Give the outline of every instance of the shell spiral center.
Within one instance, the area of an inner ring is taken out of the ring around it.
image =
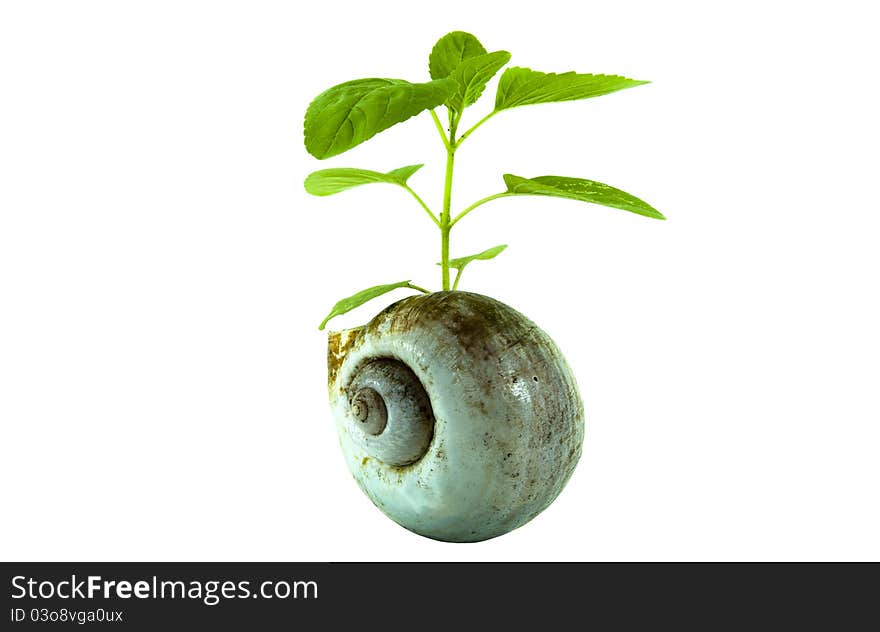
[[[349,415],[352,421],[353,435],[369,455],[388,465],[400,467],[416,462],[426,453],[433,436],[435,421],[430,399],[418,377],[404,362],[389,358],[382,358],[369,361],[357,371],[347,389]]]

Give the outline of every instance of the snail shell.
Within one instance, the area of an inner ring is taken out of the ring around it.
[[[342,450],[349,468],[362,490],[388,517],[411,531],[435,539],[459,542],[480,541],[501,535],[530,521],[558,496],[574,469],[581,454],[584,431],[583,406],[573,374],[554,342],[530,320],[506,305],[483,295],[454,291],[409,297],[388,307],[363,327],[330,333],[328,356],[330,401]]]

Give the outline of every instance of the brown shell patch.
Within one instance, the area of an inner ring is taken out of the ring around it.
[[[327,357],[328,367],[328,389],[332,390],[340,367],[351,349],[357,341],[361,339],[363,331],[363,327],[339,331],[332,331],[328,333],[328,353]]]

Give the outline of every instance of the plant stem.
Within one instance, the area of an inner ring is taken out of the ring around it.
[[[463,265],[462,267],[458,268],[452,288],[452,290],[457,290],[459,283],[464,267]]]
[[[434,121],[436,127],[443,141],[444,145],[448,152],[451,148],[450,142],[436,112],[432,109],[430,113]]]
[[[492,195],[479,200],[465,209],[456,216],[449,225],[449,229],[456,223],[473,210],[479,206],[495,199],[516,195],[509,192],[505,192]]]
[[[440,227],[440,223],[434,214],[421,198],[412,188],[405,184],[404,183],[403,188],[407,190],[417,201],[429,216],[436,226]]]
[[[439,226],[441,233],[441,261],[442,289],[446,291],[450,290],[449,253],[450,231],[456,222],[476,207],[486,202],[510,194],[506,193],[498,194],[483,199],[466,209],[452,221],[451,214],[451,198],[455,152],[462,142],[484,123],[490,119],[496,112],[489,113],[468,130],[456,141],[457,128],[461,118],[461,114],[449,109],[449,127],[447,136],[435,111],[431,110],[432,117],[444,143],[447,153],[443,205],[440,217]],[[463,269],[458,268],[451,290],[457,290]]]
[[[495,115],[498,112],[494,110],[481,119],[463,134],[462,135],[457,142],[453,142],[453,145],[456,147],[460,146],[471,134],[483,124]]]
[[[450,143],[447,148],[447,156],[444,191],[443,205],[443,209],[440,216],[441,249],[442,288],[445,292],[450,289],[449,266],[449,242],[451,226],[450,210],[451,206],[451,196],[454,165],[454,153],[455,155],[454,143]]]
[[[430,291],[419,286],[415,285],[411,283],[408,283],[406,287],[419,291],[426,294],[430,294],[431,292]]]

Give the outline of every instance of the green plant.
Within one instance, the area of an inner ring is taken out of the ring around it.
[[[475,255],[453,259],[449,255],[450,234],[453,227],[476,208],[498,198],[523,195],[551,196],[593,203],[624,210],[657,219],[665,219],[661,213],[639,198],[605,184],[585,179],[549,175],[531,178],[504,174],[506,190],[478,200],[453,216],[451,209],[451,196],[456,152],[473,133],[498,113],[525,105],[585,99],[648,83],[614,75],[566,73],[544,73],[521,67],[512,67],[505,70],[498,83],[494,109],[459,135],[463,114],[482,94],[488,81],[511,59],[507,51],[488,52],[472,34],[456,31],[443,36],[431,51],[429,59],[430,82],[415,83],[394,79],[360,79],[334,86],[316,97],[307,108],[304,124],[304,138],[307,151],[318,159],[325,159],[345,152],[379,133],[424,111],[429,111],[446,151],[445,183],[441,212],[437,216],[407,182],[423,165],[405,166],[385,173],[355,168],[332,168],[313,172],[305,179],[305,188],[311,195],[326,196],[368,183],[387,183],[402,187],[412,196],[439,229],[441,240],[441,266],[442,290],[457,290],[462,272],[471,261],[495,258],[506,246],[497,246]],[[320,325],[321,330],[331,318],[345,313],[382,294],[403,287],[430,293],[407,280],[368,288],[338,302]],[[435,110],[443,105],[446,109],[447,123],[445,128]],[[450,269],[456,270],[455,281],[450,283]]]

